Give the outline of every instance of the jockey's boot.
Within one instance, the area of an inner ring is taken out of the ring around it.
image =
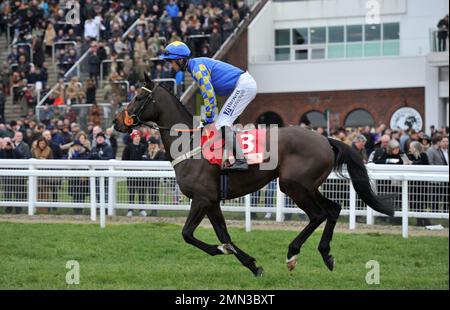
[[[235,161],[232,165],[226,166],[222,170],[229,171],[244,171],[248,170],[248,164],[245,158],[244,153],[239,143],[236,138],[236,132],[230,129],[231,133],[227,134],[225,134],[225,144],[227,149],[232,149],[235,156]]]

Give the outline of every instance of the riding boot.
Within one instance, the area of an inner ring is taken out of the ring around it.
[[[243,171],[248,170],[248,165],[244,155],[244,153],[241,147],[236,138],[236,132],[232,130],[231,129],[231,134],[225,134],[225,141],[226,149],[230,150],[231,149],[232,149],[235,156],[235,163],[227,167],[224,167],[223,170],[232,171]]]

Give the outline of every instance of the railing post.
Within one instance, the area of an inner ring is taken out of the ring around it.
[[[37,200],[37,177],[35,176],[31,176],[31,174],[28,178],[28,215],[31,216],[35,214],[35,204]],[[29,171],[31,171],[35,169],[35,168],[34,164],[29,166]]]
[[[99,178],[100,184],[100,226],[101,228],[105,228],[105,177],[103,176]]]
[[[349,211],[349,228],[350,230],[354,230],[356,227],[356,192],[351,181],[350,182],[350,192]]]
[[[96,181],[96,177],[90,177],[90,200],[91,205],[90,209],[91,221],[96,221]],[[92,167],[91,170],[93,170]]]
[[[408,224],[409,219],[408,214],[408,205],[409,201],[408,196],[408,180],[403,180],[402,183],[402,234],[403,238],[408,238]]]
[[[368,206],[367,205],[366,221],[367,225],[373,225],[374,223],[374,216],[373,209]]]
[[[245,196],[245,230],[246,232],[250,232],[251,230],[251,195],[249,194]]]
[[[115,211],[114,206],[116,202],[116,181],[115,177],[109,176],[108,179],[108,215],[111,216],[115,216]],[[109,166],[109,171],[113,171],[115,170],[113,166]]]
[[[276,221],[279,222],[283,222],[284,220],[284,213],[283,213],[285,206],[285,194],[281,191],[279,181],[279,179],[277,179],[277,196],[276,215]]]

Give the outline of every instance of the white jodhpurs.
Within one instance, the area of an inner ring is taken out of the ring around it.
[[[231,127],[235,121],[243,112],[250,102],[256,97],[257,91],[257,86],[256,82],[252,76],[248,72],[244,72],[240,77],[238,81],[234,90],[224,105],[220,112],[215,124],[218,129],[222,127],[227,126]]]

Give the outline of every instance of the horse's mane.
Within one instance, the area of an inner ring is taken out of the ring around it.
[[[179,98],[175,96],[172,92],[166,85],[159,83],[158,83],[155,89],[159,87],[163,89],[165,92],[169,94],[176,103],[178,107],[179,107],[192,119],[194,116],[192,114],[186,107],[179,99]]]

